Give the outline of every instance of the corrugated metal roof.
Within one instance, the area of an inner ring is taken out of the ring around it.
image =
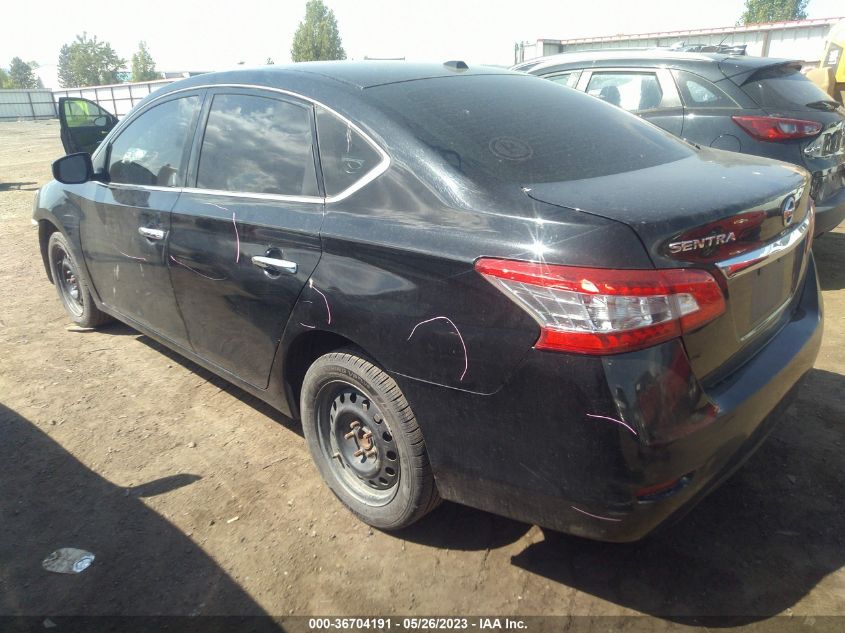
[[[557,43],[561,45],[565,45],[659,38],[666,38],[718,34],[724,34],[743,33],[800,28],[805,27],[833,25],[845,19],[841,17],[774,22],[745,25],[710,28],[672,31],[664,31],[636,34],[621,34],[606,36],[566,39],[538,39],[538,41]]]

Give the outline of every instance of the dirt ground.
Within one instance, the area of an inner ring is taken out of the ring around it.
[[[648,615],[656,629],[692,616],[724,616],[723,627],[778,616],[845,616],[845,458],[845,230],[821,238],[814,247],[825,296],[826,324],[822,351],[799,396],[772,437],[734,477],[673,528],[634,545],[608,545],[570,537],[452,504],[444,504],[419,524],[397,534],[368,529],[345,511],[320,481],[296,423],[126,326],[116,324],[94,333],[72,328],[44,271],[30,218],[34,193],[50,176],[50,162],[62,153],[55,121],[0,123],[0,615],[136,614],[535,615]],[[85,573],[63,576],[42,571],[41,560],[60,546],[92,551],[97,559]]]

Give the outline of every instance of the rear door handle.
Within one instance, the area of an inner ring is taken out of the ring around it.
[[[253,256],[251,259],[252,264],[257,267],[264,269],[265,271],[276,272],[281,271],[293,274],[297,273],[298,267],[297,263],[292,261],[261,256]]]
[[[165,238],[166,232],[162,230],[145,227],[139,227],[138,232],[144,237],[151,240],[161,240]]]

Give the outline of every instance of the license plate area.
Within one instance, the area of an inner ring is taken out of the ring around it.
[[[730,302],[736,336],[742,342],[754,336],[772,317],[777,315],[793,296],[798,285],[805,256],[806,239],[799,246],[762,266],[737,277],[729,282]]]

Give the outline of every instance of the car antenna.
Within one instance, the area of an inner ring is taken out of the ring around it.
[[[451,60],[444,63],[443,65],[448,68],[455,70],[468,70],[468,65],[464,61],[456,60]]]

